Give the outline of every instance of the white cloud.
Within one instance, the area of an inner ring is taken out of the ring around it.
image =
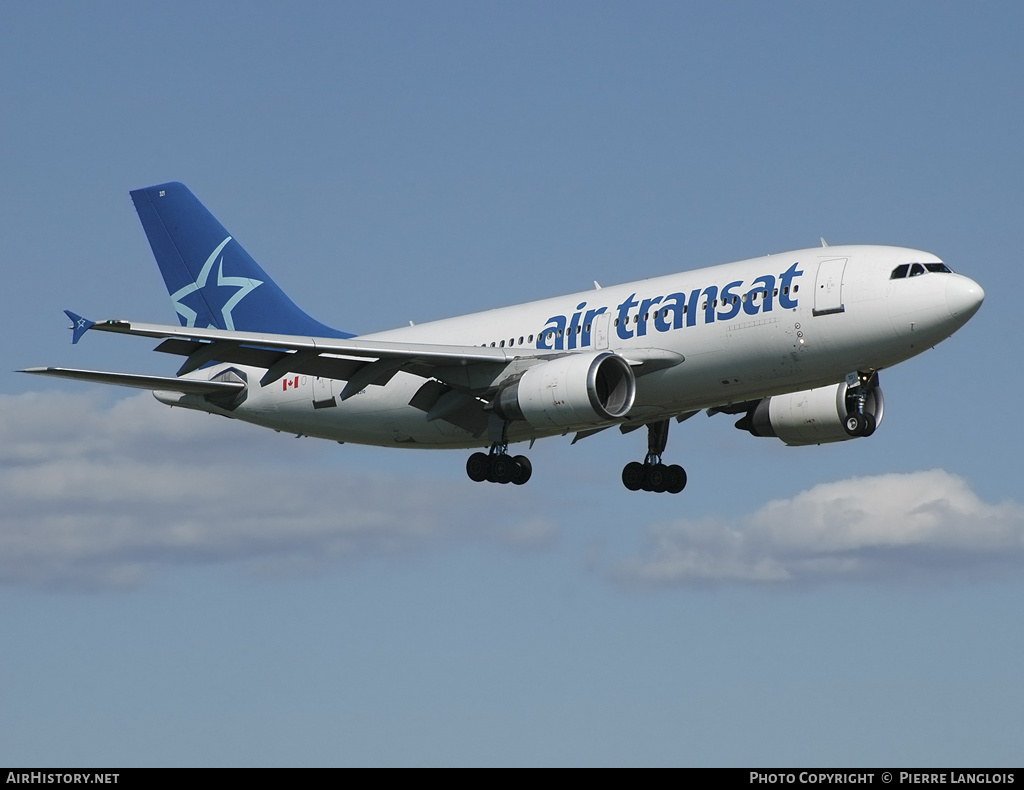
[[[423,550],[453,540],[489,541],[515,551],[547,549],[557,544],[560,523],[554,511],[539,512],[538,500],[510,487],[472,486],[461,477],[411,476],[358,466],[370,451],[313,440],[295,440],[213,416],[167,409],[145,393],[105,405],[99,396],[46,392],[0,398],[0,583],[45,587],[129,587],[143,583],[155,572],[179,565],[224,562],[264,576],[313,572],[348,558]],[[646,551],[616,567],[617,577],[638,584],[673,585],[709,582],[778,582],[978,575],[1021,564],[1024,554],[1024,506],[1012,501],[994,505],[980,500],[960,478],[940,470],[859,478],[820,485],[731,521],[713,517],[673,521],[648,528]]]
[[[305,570],[355,555],[394,553],[456,537],[497,540],[506,544],[534,546],[550,538],[550,527],[520,513],[513,501],[481,531],[478,514],[497,510],[479,501],[484,492],[460,480],[450,483],[429,477],[415,478],[324,463],[338,446],[313,440],[295,441],[220,418],[168,409],[145,394],[127,398],[105,408],[97,398],[50,392],[0,398],[0,582],[42,586],[100,587],[137,585],[156,569],[185,563],[238,562],[265,575]]]
[[[945,577],[986,574],[1009,564],[1019,566],[1024,557],[1024,506],[1013,501],[993,505],[979,500],[964,480],[940,469],[906,474],[889,474],[820,484],[789,499],[774,500],[732,524],[718,519],[680,520],[649,528],[647,554],[619,566],[620,577],[645,584],[690,584],[705,581],[777,582],[875,577],[902,578],[917,576]]]

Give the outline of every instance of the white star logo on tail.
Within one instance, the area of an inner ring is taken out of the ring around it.
[[[226,330],[234,330],[232,311],[243,299],[263,282],[244,277],[225,277],[223,273],[223,259],[222,250],[233,238],[229,236],[213,250],[204,264],[196,281],[176,291],[171,298],[177,313],[185,319],[186,326],[193,327],[198,313],[181,301],[190,294],[202,291],[206,287],[210,272],[215,262],[218,262],[217,285],[223,287],[238,287],[236,293],[220,308]]]

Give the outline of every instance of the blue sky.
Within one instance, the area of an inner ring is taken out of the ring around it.
[[[688,469],[689,487],[678,497],[629,494],[618,481],[622,464],[644,454],[643,432],[541,441],[531,453],[535,476],[526,488],[471,485],[464,475],[465,452],[415,453],[302,440],[160,405],[148,395],[0,372],[0,763],[28,765],[1001,765],[1020,764],[1024,501],[1020,494],[1019,244],[1024,13],[1014,4],[611,3],[147,4],[105,3],[0,6],[0,223],[7,323],[1,371],[46,364],[168,374],[176,366],[133,338],[91,336],[72,348],[62,310],[167,323],[174,315],[127,191],[172,179],[185,182],[304,309],[332,326],[363,333],[541,297],[817,244],[884,243],[928,249],[986,288],[983,310],[951,340],[882,375],[887,419],[870,440],[796,449],[734,431],[728,418],[700,416],[672,429],[667,456]]]

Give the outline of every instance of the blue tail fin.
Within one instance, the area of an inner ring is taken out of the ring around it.
[[[190,191],[181,183],[168,183],[134,191],[130,193],[178,316],[182,325],[232,330],[344,338],[354,336],[325,326],[300,310]]]

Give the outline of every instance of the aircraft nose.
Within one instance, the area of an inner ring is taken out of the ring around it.
[[[984,291],[980,285],[968,277],[958,275],[948,278],[946,286],[946,304],[951,316],[967,320],[980,308],[985,296]]]

